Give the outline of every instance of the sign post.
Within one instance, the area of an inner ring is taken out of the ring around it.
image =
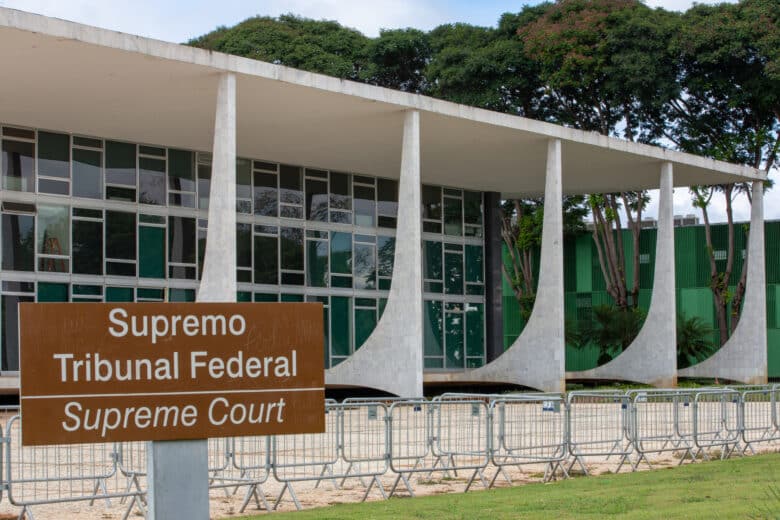
[[[33,445],[131,441],[205,439],[215,437],[323,432],[324,424],[323,315],[321,303],[183,303],[73,304],[41,303],[20,305],[22,444]],[[186,466],[195,458],[188,447],[178,454],[168,448],[179,443],[150,443],[150,449],[165,452],[166,463]],[[155,493],[166,493],[166,482],[157,482]],[[203,497],[180,496],[180,501],[199,500]],[[181,478],[198,478],[191,473],[180,471]],[[206,443],[196,443],[206,450]]]

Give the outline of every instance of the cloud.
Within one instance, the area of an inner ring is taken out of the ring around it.
[[[661,7],[668,10],[681,11],[685,11],[691,7],[694,3],[701,4],[707,4],[709,5],[721,3],[736,3],[736,0],[696,0],[695,2],[691,0],[646,0],[646,4],[650,7],[656,8],[657,7]]]

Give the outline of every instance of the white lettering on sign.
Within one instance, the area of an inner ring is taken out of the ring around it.
[[[111,324],[108,328],[109,333],[115,338],[122,338],[130,334],[135,337],[150,337],[152,344],[156,344],[159,339],[169,336],[177,336],[180,332],[189,337],[198,335],[205,336],[242,336],[246,331],[246,320],[242,315],[236,314],[229,317],[222,315],[175,315],[129,316],[128,311],[121,307],[115,307],[109,313],[109,320]]]

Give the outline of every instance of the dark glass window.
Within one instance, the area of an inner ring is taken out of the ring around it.
[[[334,172],[330,172],[330,221],[340,223],[352,223],[351,213],[352,209],[351,184],[351,178],[349,174]]]
[[[462,201],[456,198],[444,197],[444,234],[452,236],[463,236],[462,221]]]
[[[355,350],[358,350],[369,337],[375,328],[377,322],[376,299],[356,298],[355,301]],[[358,308],[359,305],[366,308]],[[374,308],[367,308],[372,306]]]
[[[96,221],[84,221],[74,219],[72,223],[73,259],[73,274],[86,274],[103,275],[103,223]]]
[[[173,149],[168,149],[168,174],[169,204],[173,206],[191,207],[195,208],[195,192],[196,188],[195,179],[195,160],[193,152]]]
[[[111,184],[116,186],[106,186],[106,199],[112,199],[136,202],[136,145],[134,144],[110,141],[106,141],[106,161],[105,176],[106,184]]]
[[[257,284],[278,284],[278,238],[266,236],[254,236],[254,282]]]
[[[332,296],[330,305],[331,323],[331,359],[334,366],[351,354],[352,322],[352,311],[351,298],[347,297]]]
[[[132,213],[107,210],[105,218],[106,268],[106,274],[112,275],[135,276],[136,244],[136,215]],[[125,260],[125,262],[117,262],[111,260]]]
[[[252,181],[251,160],[238,158],[236,164],[236,209],[238,213],[252,214]]]
[[[397,222],[398,198],[398,182],[393,180],[385,179],[377,179],[377,203],[378,227],[396,228]]]
[[[354,200],[354,223],[358,226],[375,227],[376,212],[375,189],[376,188],[354,184],[353,186]]]
[[[376,270],[375,245],[355,242],[354,247],[353,272],[354,276],[353,280],[355,289],[375,289],[377,273]]]
[[[139,203],[147,204],[162,205],[166,205],[165,192],[165,176],[166,165],[165,160],[146,157],[139,157]]]
[[[165,254],[165,228],[161,227],[145,226],[139,225],[139,276],[143,278],[165,278],[166,261]]]
[[[482,365],[484,361],[484,304],[470,303],[466,303],[466,345],[467,367],[477,367]]]
[[[445,292],[448,294],[463,294],[463,255],[462,251],[450,251],[445,246],[445,265],[444,269],[445,277]],[[449,248],[453,246],[448,244]]]
[[[73,148],[73,181],[72,194],[76,197],[94,198],[98,199],[102,197],[101,174],[102,152],[94,150],[89,150]]]
[[[433,186],[423,185],[422,190],[423,220],[423,231],[434,233],[441,233],[442,206],[441,197],[441,188]]]
[[[56,206],[38,205],[38,249],[39,261],[38,270],[45,272],[69,272],[70,243],[70,209],[65,206]]]
[[[34,302],[34,296],[6,295],[2,295],[2,327],[0,327],[0,332],[2,340],[2,370],[7,371],[15,371],[19,370],[19,331],[18,327],[19,319],[19,304],[25,302]]]
[[[331,232],[331,273],[352,274],[352,238],[350,233],[336,232]]]
[[[302,168],[294,166],[284,165],[280,165],[279,186],[280,216],[291,218],[303,218],[303,197]]]
[[[210,193],[210,188],[212,172],[211,156],[206,154],[198,154],[198,165],[197,169],[198,177],[198,207],[201,209],[208,209]]]
[[[33,215],[2,214],[2,270],[33,271],[35,267],[34,260],[35,234],[35,219]]]
[[[465,363],[464,348],[464,328],[462,308],[462,304],[458,303],[447,303],[445,310],[446,362],[446,368],[464,368]]]
[[[319,179],[306,179],[306,214],[308,220],[327,222],[328,218],[328,199],[327,182]]]
[[[254,171],[254,213],[257,215],[277,217],[278,212],[278,202],[277,175],[273,173],[262,172]]]
[[[328,244],[327,240],[307,240],[307,282],[309,286],[318,287],[328,287]]]
[[[70,178],[70,135],[40,131],[38,135],[38,158],[39,192],[69,195],[69,184],[66,180]],[[52,177],[63,180],[44,179],[40,177]]]
[[[444,352],[442,303],[437,301],[424,301],[424,321],[423,325],[424,329],[424,346],[425,368],[443,368],[443,361],[442,357]]]
[[[30,142],[23,142],[4,139],[2,142],[2,165],[3,189],[16,191],[31,192],[35,191],[34,180],[34,166],[35,144]]]
[[[252,225],[248,223],[237,223],[236,240],[237,276],[237,281],[252,283]]]
[[[299,228],[294,228],[282,227],[280,230],[281,256],[281,268],[287,270],[304,271],[303,236],[303,230]]]
[[[196,237],[196,219],[183,217],[171,217],[168,218],[168,241],[169,263],[184,264],[190,264],[186,266],[177,266],[169,265],[169,276],[176,278],[183,278],[194,279],[196,276],[194,267],[197,262]]]

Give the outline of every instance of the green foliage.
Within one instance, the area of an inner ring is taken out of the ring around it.
[[[566,342],[576,348],[583,348],[590,344],[596,345],[599,350],[598,364],[602,365],[610,361],[627,348],[638,334],[646,317],[645,311],[637,307],[621,308],[609,305],[600,305],[592,308],[592,323],[585,322],[578,325],[573,322],[566,322]]]
[[[714,330],[710,327],[698,316],[688,317],[683,313],[679,313],[677,317],[676,333],[677,341],[677,364],[678,368],[685,368],[705,359],[714,353],[716,349],[712,342],[712,337]]]
[[[428,34],[416,29],[382,30],[379,37],[368,42],[365,52],[368,66],[361,74],[361,78],[369,83],[410,92],[421,93],[426,91],[428,80],[424,73],[425,66],[430,60],[431,53]]]

